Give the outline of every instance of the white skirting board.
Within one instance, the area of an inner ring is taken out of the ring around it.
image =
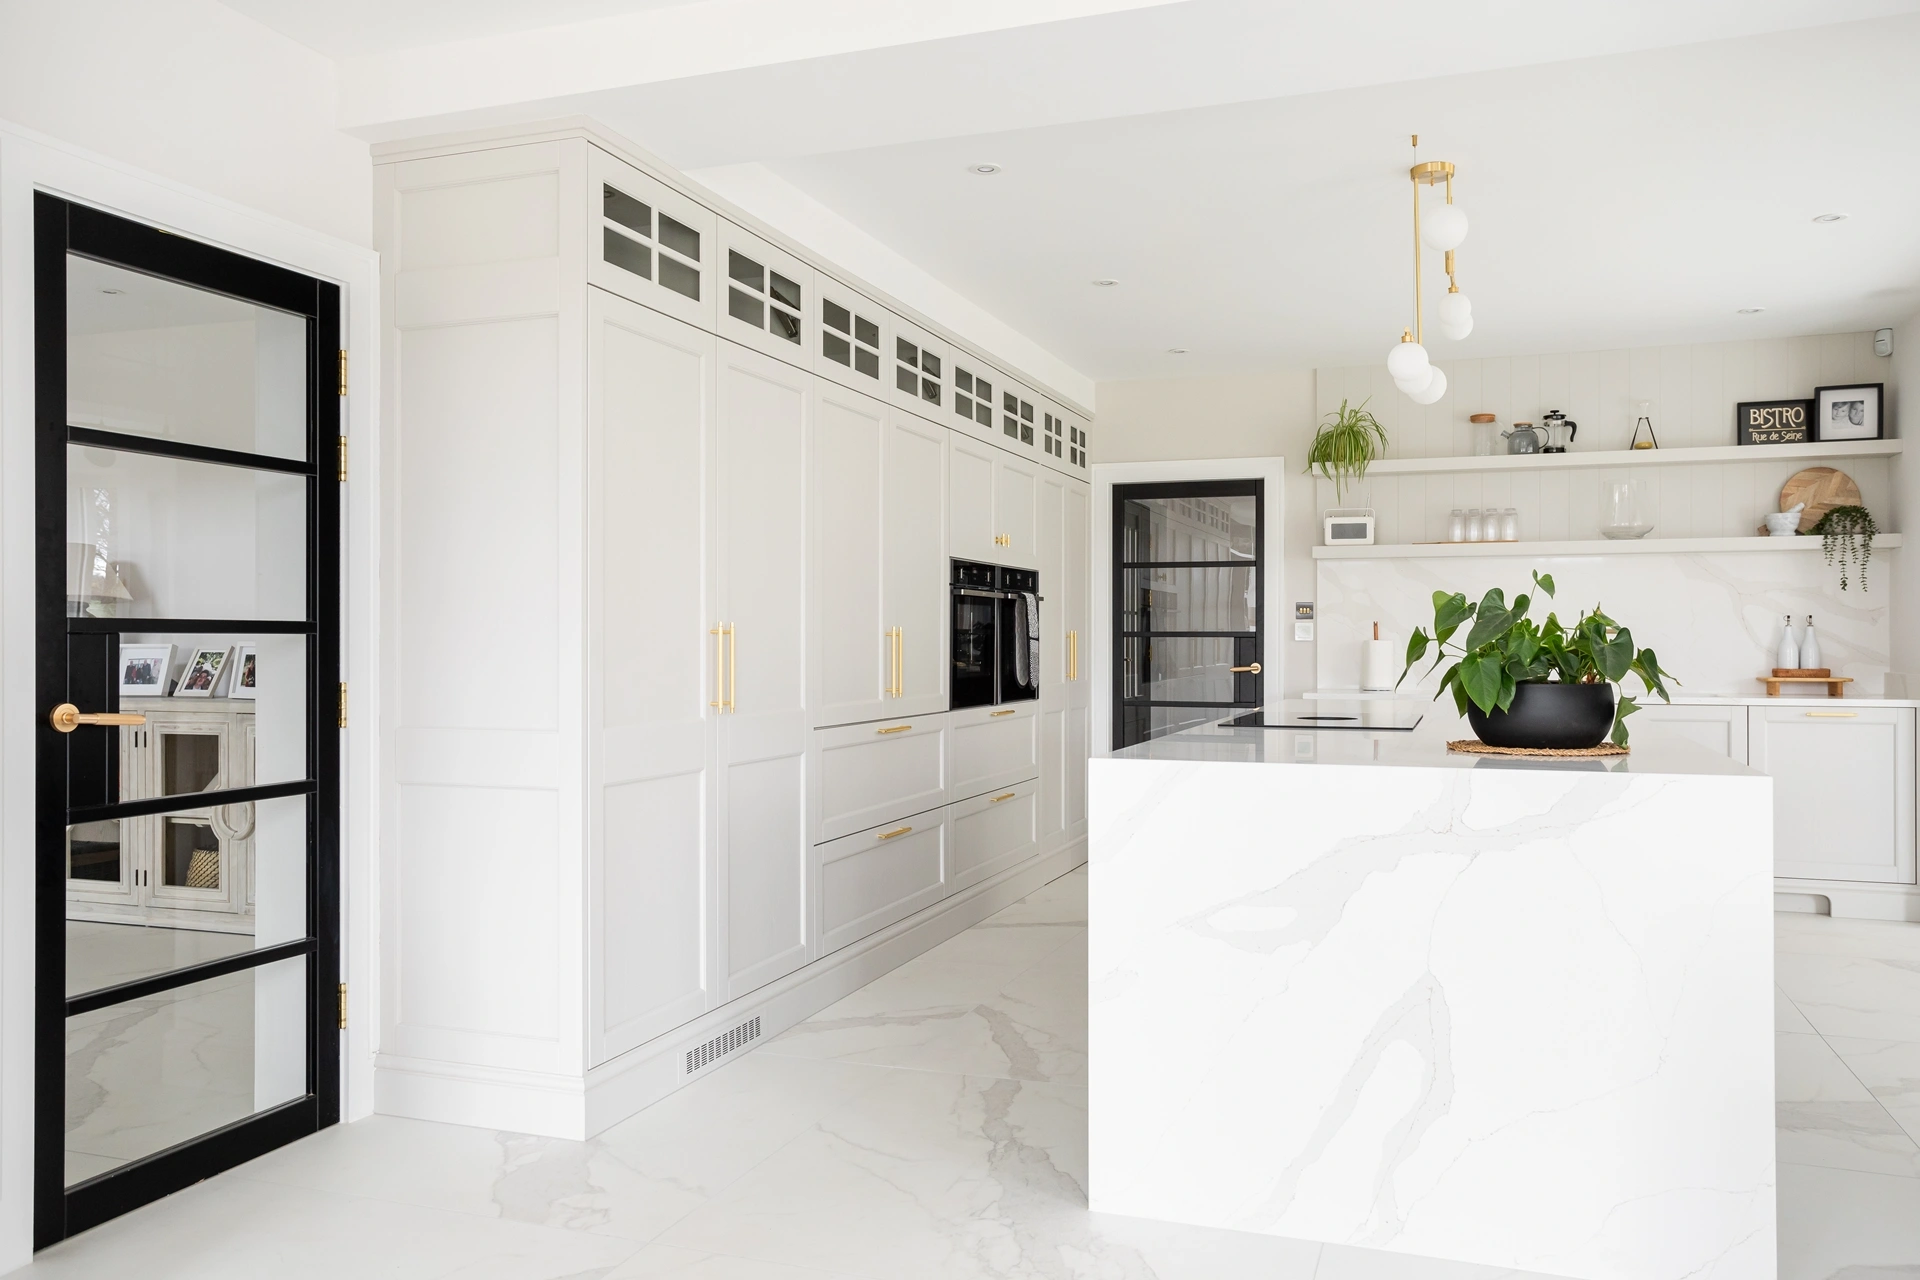
[[[383,1056],[376,1063],[375,1108],[376,1113],[577,1140],[587,1139],[752,1050],[747,1045],[692,1073],[684,1070],[687,1052],[756,1017],[760,1019],[759,1045],[896,967],[1001,910],[1086,861],[1086,839],[1083,835],[872,935],[593,1069],[585,1078],[507,1070],[480,1070],[443,1063]]]
[[[1920,923],[1920,888],[1910,885],[1861,883],[1843,884],[1834,881],[1795,879],[1775,877],[1775,910],[1829,915],[1844,918]]]

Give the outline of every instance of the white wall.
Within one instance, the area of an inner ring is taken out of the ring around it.
[[[244,205],[360,245],[371,244],[371,168],[366,144],[335,128],[335,72],[329,60],[212,0],[0,0],[0,118]]]
[[[1282,619],[1291,618],[1292,602],[1314,599],[1314,566],[1309,549],[1319,541],[1313,482],[1304,474],[1305,460],[1315,429],[1313,372],[1295,370],[1209,378],[1104,382],[1096,388],[1099,410],[1093,429],[1093,459],[1100,463],[1282,456],[1286,460],[1284,552],[1278,576],[1270,574],[1266,587],[1283,606]],[[1315,644],[1292,641],[1290,629],[1281,646],[1284,657],[1281,681],[1268,685],[1269,695],[1295,695],[1315,687]],[[1111,537],[1111,530],[1094,529],[1094,538]],[[1096,726],[1095,739],[1104,740],[1105,726]],[[1096,620],[1096,630],[1104,632],[1103,620]]]
[[[1897,557],[1888,574],[1891,609],[1891,670],[1910,677],[1909,690],[1916,689],[1910,678],[1920,674],[1920,553]],[[1920,312],[1895,326],[1893,356],[1883,363],[1888,367],[1887,410],[1896,429],[1900,421],[1900,399],[1897,388],[1900,382],[1920,387]],[[1920,457],[1899,456],[1890,460],[1890,520],[1883,522],[1889,528],[1905,532],[1920,516]]]

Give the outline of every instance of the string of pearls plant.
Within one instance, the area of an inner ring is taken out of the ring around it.
[[[1464,339],[1472,330],[1471,302],[1459,289],[1456,276],[1456,250],[1466,237],[1469,222],[1463,210],[1454,203],[1453,183],[1455,164],[1443,160],[1414,163],[1409,172],[1413,184],[1414,296],[1413,322],[1387,357],[1387,367],[1397,386],[1417,404],[1435,404],[1448,389],[1445,374],[1433,364],[1423,343],[1422,246],[1443,253],[1449,286],[1436,308],[1441,334],[1451,340]],[[1428,214],[1423,224],[1421,209],[1421,186],[1431,187],[1445,183],[1445,203]],[[1411,136],[1417,157],[1418,134]]]

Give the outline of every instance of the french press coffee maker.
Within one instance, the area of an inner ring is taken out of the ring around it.
[[[1566,417],[1564,413],[1556,409],[1545,414],[1542,420],[1547,436],[1547,443],[1542,450],[1543,453],[1566,453],[1568,445],[1577,434],[1577,423]]]

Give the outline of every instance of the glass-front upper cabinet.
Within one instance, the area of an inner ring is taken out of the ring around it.
[[[875,397],[885,399],[890,366],[892,317],[884,308],[823,273],[815,278],[819,313],[819,347],[814,368],[818,374]]]
[[[1041,400],[1039,410],[1041,419],[1040,448],[1044,461],[1056,470],[1084,478],[1088,475],[1087,433],[1082,417],[1053,402]]]
[[[995,420],[1000,374],[966,352],[956,352],[953,359],[952,413],[947,423],[984,441],[993,442],[998,438]]]
[[[622,296],[708,330],[714,329],[716,297],[714,264],[718,261],[717,218],[703,207],[596,147],[589,146],[590,214],[588,254],[588,281]]]
[[[1037,394],[1002,374],[998,403],[994,406],[997,431],[994,442],[1004,448],[1017,452],[1027,452],[1038,456],[1042,454],[1041,442],[1044,432]]]
[[[811,371],[816,361],[818,326],[814,271],[805,262],[721,218],[720,228],[722,276],[717,331],[720,335]]]
[[[950,374],[948,345],[942,340],[899,317],[893,316],[889,393],[895,404],[945,425]]]

